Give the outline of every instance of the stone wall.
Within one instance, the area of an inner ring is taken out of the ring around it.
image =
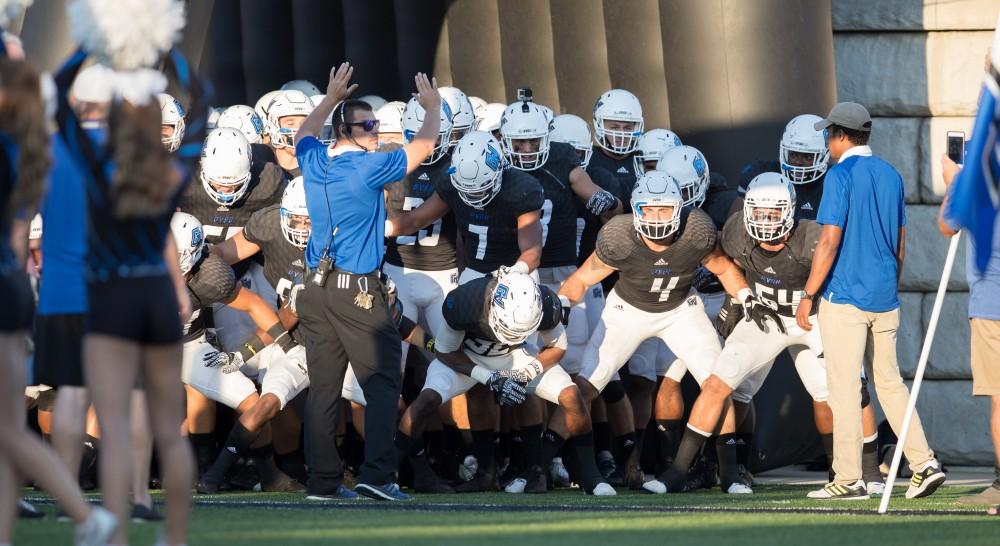
[[[947,131],[960,130],[970,134],[983,72],[984,58],[993,36],[1000,0],[831,0],[838,101],[856,101],[867,106],[874,119],[871,143],[874,152],[895,165],[906,182],[908,221],[906,255],[901,282],[901,324],[898,341],[899,362],[905,378],[913,378],[949,243],[937,231],[936,217],[943,190],[939,166]],[[969,361],[968,295],[965,274],[965,245],[963,240],[945,300],[918,405],[931,445],[947,464],[993,464],[993,457],[988,431],[988,400],[971,398],[971,375]]]

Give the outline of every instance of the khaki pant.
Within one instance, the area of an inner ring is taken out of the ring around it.
[[[978,396],[1000,396],[1000,321],[973,318],[970,322],[971,337],[971,365],[973,380],[973,395]]]
[[[861,370],[867,338],[870,331],[873,340],[872,379],[878,399],[893,430],[899,433],[910,394],[900,375],[896,353],[896,342],[899,323],[899,309],[882,313],[865,312],[850,304],[836,304],[824,299],[820,304],[818,316],[825,357],[829,394],[828,402],[833,413],[834,423],[834,456],[833,467],[836,484],[850,484],[862,479],[861,460],[863,441],[861,399]],[[915,472],[934,456],[929,447],[918,415],[914,413],[903,451]]]

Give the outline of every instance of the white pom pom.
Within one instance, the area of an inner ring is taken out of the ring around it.
[[[175,0],[71,0],[67,6],[71,36],[100,62],[119,70],[132,70],[155,66],[161,57],[180,37],[180,32],[185,23],[185,8],[182,2]]]
[[[21,15],[21,13],[25,10],[32,4],[33,0],[0,0],[0,28],[6,29],[13,20]]]

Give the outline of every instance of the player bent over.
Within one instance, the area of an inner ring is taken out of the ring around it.
[[[631,197],[633,216],[618,216],[600,230],[595,251],[578,271],[564,283],[559,295],[574,303],[581,301],[587,287],[599,282],[616,270],[620,272],[620,279],[608,297],[599,325],[589,343],[583,359],[583,370],[577,382],[587,402],[596,398],[643,341],[651,337],[660,337],[686,365],[700,385],[708,378],[721,349],[717,334],[706,314],[701,299],[691,293],[692,282],[701,264],[716,275],[727,291],[743,300],[752,313],[774,313],[752,296],[740,271],[722,252],[718,245],[716,228],[708,214],[697,208],[685,208],[676,179],[661,171],[650,171],[638,180]],[[739,481],[738,465],[734,461],[721,467],[723,492]],[[556,410],[549,426],[560,427],[560,410]]]
[[[614,489],[604,481],[597,469],[594,457],[591,424],[584,401],[577,387],[558,363],[565,352],[566,336],[562,322],[563,310],[558,298],[550,289],[539,285],[527,274],[510,271],[498,279],[491,276],[475,279],[451,291],[442,306],[446,325],[436,336],[437,359],[430,364],[423,391],[402,416],[397,436],[400,457],[418,458],[424,424],[443,402],[469,390],[478,382],[487,386],[502,405],[517,405],[524,401],[526,391],[560,406],[565,415],[567,432],[573,437],[573,451],[580,468],[580,482],[585,493],[603,496],[615,495]],[[565,436],[553,436],[543,443],[543,452],[536,472],[542,472],[561,447]],[[537,354],[523,344],[537,332],[542,347]],[[414,464],[415,470],[423,465]]]

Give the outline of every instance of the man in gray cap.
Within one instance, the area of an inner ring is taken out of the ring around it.
[[[897,283],[904,256],[906,215],[902,177],[892,165],[873,155],[867,144],[873,124],[868,112],[861,104],[846,102],[837,104],[814,128],[824,131],[831,157],[839,161],[826,175],[824,191],[816,221],[824,226],[797,314],[798,326],[809,331],[818,320],[825,353],[830,406],[834,419],[834,481],[808,494],[811,499],[865,499],[870,497],[862,478],[861,463],[863,439],[861,415],[861,367],[869,334],[873,340],[872,369],[876,393],[893,430],[900,430],[910,395],[899,373],[896,350],[899,310]],[[906,498],[926,497],[945,481],[945,476],[928,445],[919,417],[915,414],[903,449],[913,472]],[[822,295],[822,302],[813,302]]]

